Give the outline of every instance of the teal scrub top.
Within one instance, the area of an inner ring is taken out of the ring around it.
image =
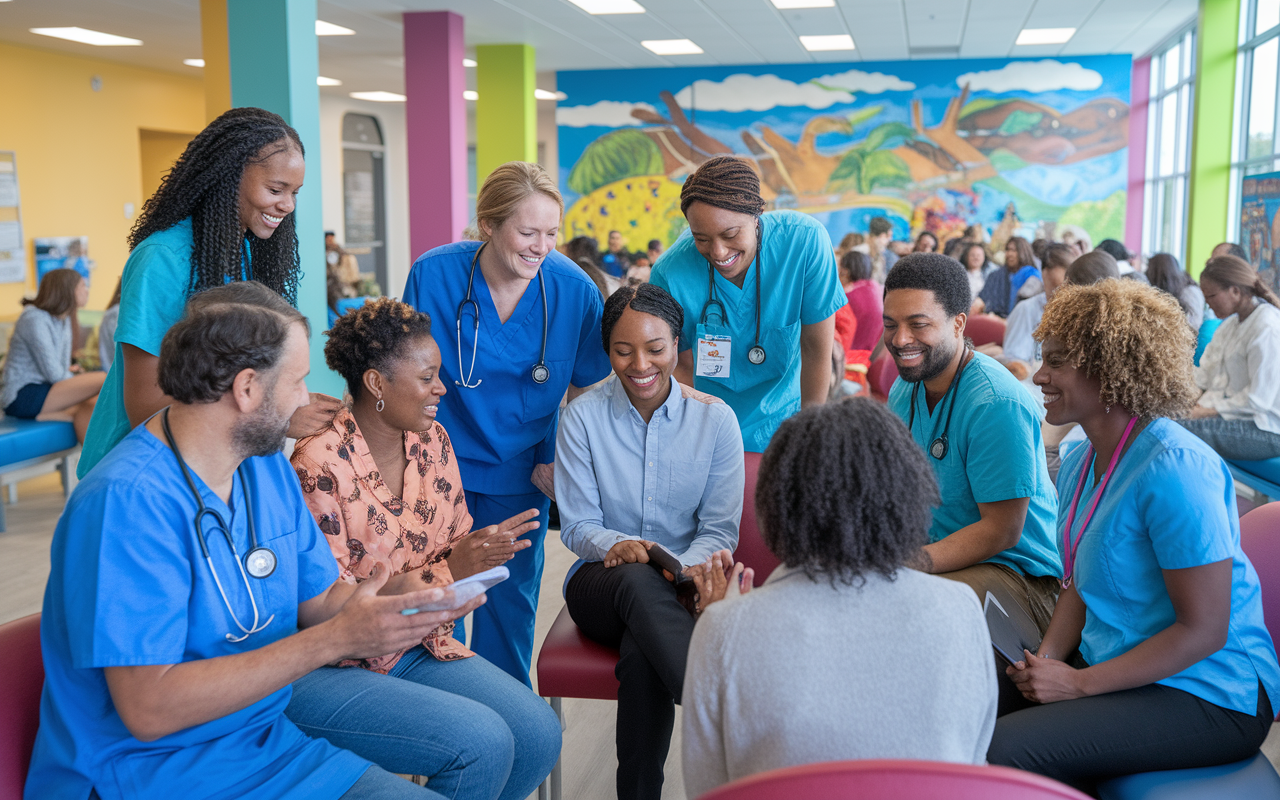
[[[132,429],[126,412],[124,400],[124,362],[121,348],[125,343],[158,357],[162,340],[170,327],[181,319],[191,290],[192,221],[187,218],[167,229],[151,234],[132,250],[123,270],[114,359],[98,397],[78,462],[77,473],[81,479]],[[247,270],[248,250],[246,246],[245,266]]]
[[[370,766],[367,761],[324,740],[308,736],[283,715],[293,690],[288,685],[233,713],[144,743],[131,735],[114,706],[104,674],[104,667],[174,664],[253,651],[297,632],[297,605],[324,592],[338,577],[336,561],[303,500],[296,474],[282,454],[251,458],[243,462],[253,501],[250,509],[240,476],[235,477],[229,506],[193,475],[206,506],[224,516],[239,554],[249,551],[247,513],[254,513],[258,542],[276,552],[278,567],[266,579],[248,578],[247,590],[224,536],[206,522],[205,539],[227,599],[241,623],[251,627],[254,616],[247,592],[252,590],[265,628],[239,643],[227,641],[226,633],[239,634],[199,546],[193,521],[198,509],[171,450],[141,425],[111,451],[73,493],[55,531],[51,549],[51,573],[44,597],[41,636],[45,673],[40,722],[25,790],[26,798],[86,798],[94,788],[103,800],[254,798],[289,800],[340,798]]]
[[[1264,624],[1260,585],[1257,573],[1242,550],[1234,483],[1226,463],[1203,441],[1173,421],[1161,418],[1150,423],[1135,439],[1117,466],[1079,543],[1072,580],[1087,609],[1079,651],[1090,665],[1114,659],[1176,622],[1161,570],[1190,568],[1232,559],[1230,620],[1226,645],[1214,654],[1157,683],[1182,690],[1221,707],[1251,715],[1256,714],[1259,682],[1264,686],[1273,705],[1280,701],[1280,671],[1273,643]],[[1089,470],[1074,519],[1077,534],[1095,494],[1092,464],[1084,462],[1088,447],[1076,447],[1064,458],[1058,479],[1062,503],[1058,513],[1058,541],[1061,546],[1067,514],[1082,469]]]
[[[924,451],[937,479],[942,504],[934,510],[929,536],[932,543],[981,520],[978,504],[1028,497],[1028,509],[1019,543],[986,561],[1005,565],[1029,576],[1062,576],[1061,561],[1053,537],[1058,500],[1048,472],[1041,432],[1040,412],[1030,394],[1003,365],[976,351],[963,373],[959,387],[929,412],[923,387],[919,390],[911,436]],[[890,391],[889,406],[906,424],[910,419],[913,384],[898,377]],[[948,448],[943,460],[928,454],[931,443],[943,433],[951,404],[956,403],[948,434]]]
[[[697,250],[688,231],[661,256],[652,270],[651,282],[669,292],[685,310],[680,349],[694,351],[696,389],[721,398],[732,408],[740,424],[746,452],[762,452],[781,423],[801,408],[801,326],[826,321],[848,302],[840,283],[830,238],[825,228],[812,216],[793,211],[775,211],[762,214],[762,240],[759,255],[749,266],[741,289],[718,274]],[[729,378],[697,376],[697,343],[701,335],[731,336]],[[767,351],[764,364],[750,364],[746,355],[756,342],[756,276],[758,271],[761,290],[760,345]],[[709,295],[709,273],[715,284],[716,299],[723,303],[727,319],[722,319],[715,305],[705,308]]]

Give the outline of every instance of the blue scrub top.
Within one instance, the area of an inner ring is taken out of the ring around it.
[[[52,541],[52,568],[44,599],[41,636],[45,673],[40,724],[24,795],[30,799],[88,797],[92,787],[105,800],[236,798],[339,798],[366,771],[368,762],[321,739],[309,738],[283,715],[292,693],[289,685],[233,714],[144,743],[130,735],[113,705],[103,667],[172,664],[251,651],[297,632],[297,605],[323,592],[338,577],[336,562],[303,501],[296,475],[282,454],[244,461],[253,490],[258,541],[276,552],[278,567],[267,579],[249,578],[262,621],[275,615],[268,627],[237,644],[225,639],[226,632],[238,634],[195,538],[193,519],[198,509],[171,450],[141,425],[116,446],[72,493]],[[243,581],[223,535],[207,527],[207,545],[228,599],[242,623],[250,625],[254,617]],[[194,475],[205,504],[229,520],[237,550],[243,555],[249,547],[243,487],[236,477],[230,509]]]
[[[600,338],[603,303],[599,289],[576,264],[556,251],[550,253],[541,266],[547,293],[546,365],[550,371],[549,381],[540,385],[532,381],[531,370],[538,360],[543,338],[544,313],[539,282],[532,280],[506,323],[501,323],[483,274],[477,263],[472,296],[480,310],[480,327],[476,333],[470,305],[461,324],[462,376],[470,376],[474,388],[460,387],[458,311],[466,292],[471,263],[482,243],[468,240],[434,249],[416,259],[405,287],[403,301],[431,315],[433,336],[442,354],[441,377],[448,390],[439,403],[437,420],[449,431],[466,491],[498,495],[518,495],[538,492],[530,479],[535,464],[552,464],[560,402],[570,385],[586,388],[610,375],[611,367]],[[474,375],[471,371],[472,352],[476,352]]]
[[[1272,641],[1264,624],[1259,576],[1241,549],[1234,481],[1224,461],[1204,442],[1172,420],[1154,419],[1133,441],[1115,471],[1078,546],[1072,582],[1087,608],[1080,650],[1087,663],[1098,664],[1121,655],[1176,622],[1162,573],[1163,569],[1184,569],[1232,559],[1231,609],[1227,643],[1221,650],[1159,683],[1190,693],[1219,706],[1251,715],[1256,713],[1260,680],[1274,706],[1280,702],[1280,670]],[[1063,460],[1057,486],[1063,501],[1057,519],[1059,546],[1070,504],[1082,469],[1089,470],[1074,521],[1077,533],[1094,495],[1093,469],[1084,463],[1087,447],[1076,447]]]
[[[763,452],[779,425],[801,408],[801,327],[827,320],[848,302],[840,282],[830,238],[825,228],[812,216],[793,211],[776,211],[763,214],[760,253],[748,269],[741,289],[715,271],[697,250],[693,238],[687,231],[659,259],[652,271],[651,282],[672,294],[685,310],[680,350],[694,349],[695,375],[693,388],[720,397],[732,408],[741,427],[746,452]],[[732,337],[729,378],[696,376],[697,338],[705,333]],[[746,355],[756,342],[756,275],[759,270],[761,293],[760,345],[766,350],[766,361],[758,366],[749,362]],[[708,273],[712,273],[717,298],[724,306],[727,318],[723,321],[714,305],[703,314],[709,295]]]
[[[934,510],[929,536],[932,543],[981,520],[978,504],[1028,497],[1029,505],[1020,540],[1015,546],[993,556],[986,561],[1006,565],[1028,576],[1062,576],[1059,550],[1052,539],[1058,499],[1049,477],[1041,435],[1040,412],[1029,393],[1002,364],[976,351],[963,373],[959,388],[929,411],[924,387],[919,390],[911,435],[924,452],[938,482],[942,504]],[[913,384],[898,377],[890,391],[889,406],[906,424],[910,419]],[[945,431],[947,414],[952,403],[956,403],[948,434],[948,451],[941,461],[928,453],[931,443]]]

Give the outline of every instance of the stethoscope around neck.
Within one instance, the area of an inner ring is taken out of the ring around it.
[[[761,317],[761,279],[763,242],[762,237],[762,224],[757,216],[757,238],[755,259],[755,336],[753,346],[748,350],[747,357],[749,362],[755,365],[763,364],[766,359],[766,351],[760,343]],[[724,305],[716,296],[714,280],[715,268],[708,259],[708,273],[709,285],[708,298],[701,311],[699,322],[705,325],[708,319],[708,310],[713,304],[718,307],[718,312],[722,322],[727,322],[727,315]]]
[[[952,396],[948,410],[942,434],[934,438],[930,445],[929,450],[930,455],[937,460],[945,459],[949,445],[948,435],[951,419],[957,400],[957,396]],[[955,377],[944,394],[941,402],[945,402],[948,394],[958,393],[958,389],[964,370],[972,359],[973,355],[966,344],[965,352]],[[919,389],[923,381],[915,383],[912,390],[911,403],[908,426],[909,431],[913,430],[914,420]]]
[[[466,293],[457,310],[456,330],[458,341],[458,375],[460,379],[454,381],[456,385],[466,388],[476,388],[482,383],[482,379],[472,382],[478,348],[478,341],[480,322],[480,312],[478,304],[473,297],[473,286],[477,262],[481,254],[487,246],[487,241],[477,249],[471,261]],[[531,378],[538,385],[544,384],[549,380],[550,372],[545,361],[548,333],[549,318],[545,285],[541,266],[538,271],[538,278],[544,314],[540,352],[538,360],[531,369]],[[464,312],[468,305],[471,306],[474,321],[473,330],[473,351],[468,373],[464,379],[462,373],[462,338],[461,329]]]
[[[270,548],[259,546],[255,528],[251,485],[246,476],[243,465],[236,469],[242,483],[250,544],[250,549],[242,561],[236,548],[228,526],[219,512],[206,506],[172,435],[169,423],[169,409],[165,407],[161,418],[162,428],[168,443],[176,458],[188,486],[197,504],[198,509],[195,518],[195,530],[202,554],[213,577],[222,599],[234,623],[243,635],[224,634],[227,640],[234,643],[242,642],[251,635],[265,629],[274,620],[274,614],[259,626],[259,610],[248,577],[264,579],[273,573],[277,564],[276,555]],[[204,532],[204,523],[209,517],[222,532],[239,570],[251,603],[254,618],[251,626],[246,629],[231,606],[210,555]]]

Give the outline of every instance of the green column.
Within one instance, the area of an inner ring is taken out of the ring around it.
[[[1240,0],[1200,0],[1196,43],[1197,57],[1194,94],[1194,109],[1188,207],[1187,266],[1193,275],[1198,276],[1215,245],[1226,240],[1229,227],[1227,217],[1231,187],[1230,166],[1232,152],[1236,62],[1239,27]]]
[[[298,133],[306,150],[306,177],[294,211],[302,273],[298,288],[298,309],[308,317],[311,327],[311,374],[307,381],[311,390],[342,397],[343,381],[324,365],[322,332],[328,328],[325,259],[323,240],[318,74],[318,46],[315,31],[317,0],[227,0],[228,28],[232,106],[237,107],[256,106],[280,114]]]
[[[518,44],[506,45],[481,45],[476,48],[477,74],[476,140],[477,144],[476,158],[477,186],[499,165],[514,160],[537,162],[535,52],[533,46]]]

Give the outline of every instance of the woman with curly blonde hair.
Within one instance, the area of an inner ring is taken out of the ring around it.
[[[1042,341],[1043,365],[1033,378],[1044,394],[1047,421],[1053,424],[1080,423],[1090,443],[1065,457],[1059,476],[1058,532],[1063,563],[1063,587],[1043,642],[1007,671],[1031,706],[998,719],[988,761],[1038,772],[1091,792],[1096,782],[1122,774],[1226,764],[1255,754],[1271,727],[1273,697],[1280,697],[1280,667],[1263,619],[1258,576],[1242,551],[1232,478],[1223,461],[1209,446],[1169,418],[1185,415],[1196,399],[1191,364],[1194,338],[1175,299],[1152,287],[1111,278],[1090,286],[1064,286],[1047,306],[1035,336]]]

